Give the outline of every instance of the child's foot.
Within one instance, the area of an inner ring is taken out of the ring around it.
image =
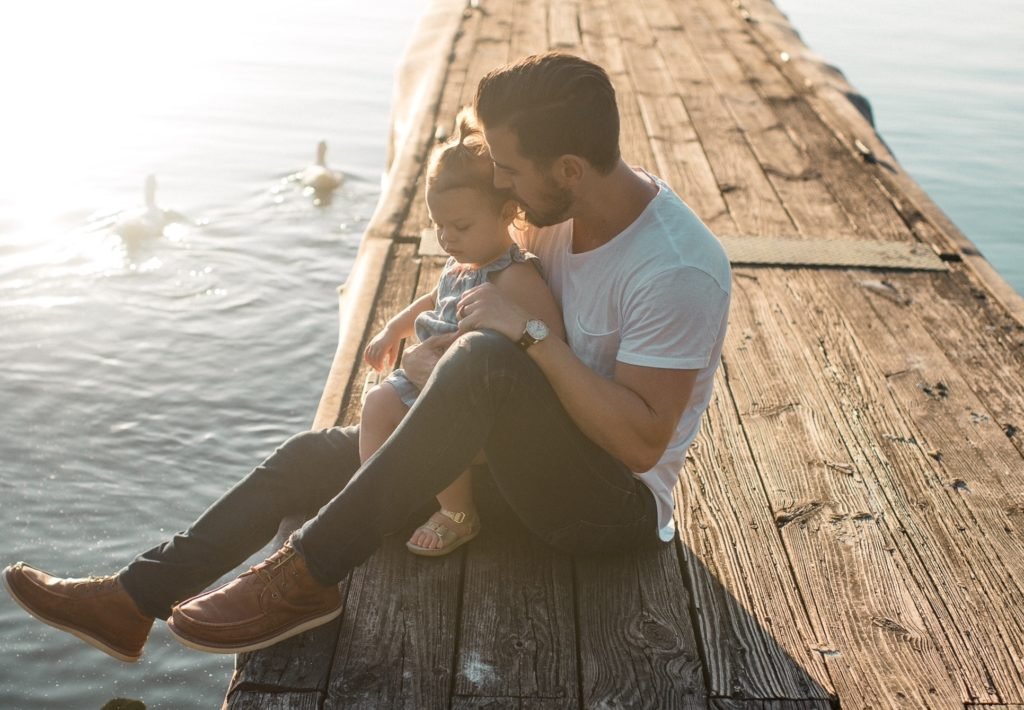
[[[415,554],[434,557],[448,554],[477,536],[481,528],[479,517],[474,513],[453,512],[441,509],[416,530],[406,544],[407,548]]]

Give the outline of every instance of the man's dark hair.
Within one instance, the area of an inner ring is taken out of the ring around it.
[[[598,65],[566,53],[550,52],[524,58],[491,71],[479,82],[474,103],[476,115],[484,127],[509,129],[517,136],[521,153],[538,165],[546,167],[561,155],[572,154],[585,159],[602,174],[608,174],[619,162],[619,118],[614,89],[606,72]]]

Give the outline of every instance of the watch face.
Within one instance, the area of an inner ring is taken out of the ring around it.
[[[527,321],[526,328],[526,332],[535,340],[541,340],[547,337],[549,333],[549,330],[547,326],[543,321],[534,319]]]

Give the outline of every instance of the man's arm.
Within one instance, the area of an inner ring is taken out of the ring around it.
[[[692,393],[699,370],[680,370],[643,367],[617,363],[613,381],[600,376],[577,358],[566,343],[548,338],[529,348],[527,352],[542,369],[569,415],[584,434],[635,472],[642,473],[654,467],[666,450]]]
[[[592,370],[577,357],[565,342],[550,337],[529,348],[527,352],[542,369],[568,413],[583,433],[635,472],[643,472],[652,468],[664,453],[691,395],[699,370],[662,369],[617,363],[612,380],[606,379]],[[467,292],[460,302],[460,311],[464,314],[459,326],[462,332],[482,328],[493,329],[516,341],[524,330],[526,320],[538,315],[525,312],[502,296],[492,285],[483,285]]]
[[[413,384],[422,389],[438,361],[458,336],[458,332],[433,336],[418,345],[406,349],[402,356],[402,367],[406,375]]]

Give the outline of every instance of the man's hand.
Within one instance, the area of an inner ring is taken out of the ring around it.
[[[490,329],[502,334],[514,342],[519,340],[524,331],[528,316],[510,300],[504,296],[496,286],[490,283],[485,283],[468,290],[462,296],[457,307],[457,314],[460,332],[465,333],[473,330]]]
[[[460,335],[455,333],[433,336],[424,341],[420,345],[408,349],[403,353],[402,366],[409,380],[418,387],[422,389],[440,358],[455,340]]]

